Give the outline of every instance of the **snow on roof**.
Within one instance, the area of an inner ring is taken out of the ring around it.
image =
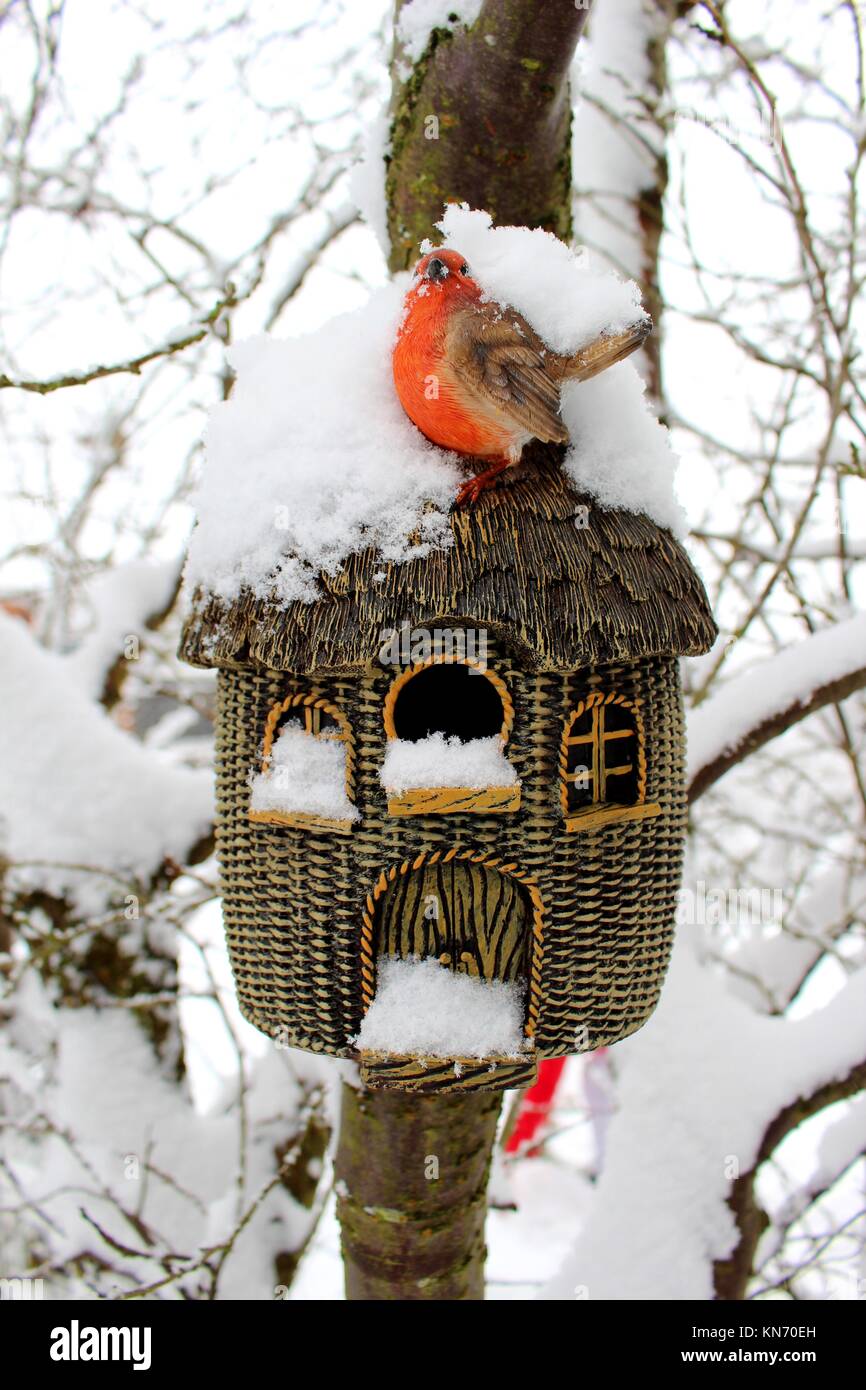
[[[407,623],[414,627],[437,627],[443,614],[471,616],[474,625],[501,635],[526,664],[548,670],[573,671],[587,664],[628,661],[651,655],[696,654],[708,651],[717,634],[702,584],[678,542],[643,515],[625,510],[604,510],[576,494],[554,448],[534,444],[508,486],[483,493],[474,507],[451,514],[453,544],[382,572],[379,556],[371,547],[347,558],[337,581],[323,580],[321,602],[278,603],[245,595],[229,603],[206,595],[193,605],[182,636],[181,656],[194,665],[213,667],[262,665],[271,669],[310,672],[360,670],[379,657],[385,631]]]
[[[407,960],[387,959],[379,964],[377,991],[355,1041],[358,1048],[387,1052],[460,1057],[519,1056],[524,1049],[522,985],[495,980],[484,980],[451,972],[431,959],[412,958]]]
[[[429,444],[404,414],[394,391],[390,360],[408,277],[402,274],[354,313],[336,318],[311,335],[285,340],[260,337],[229,349],[237,379],[231,398],[213,408],[207,432],[206,466],[197,497],[198,523],[191,540],[186,579],[191,586],[230,602],[246,591],[259,598],[311,602],[320,596],[319,575],[337,573],[348,557],[372,546],[387,561],[403,561],[452,544],[448,513],[463,475],[454,456]],[[493,228],[489,214],[451,205],[440,224],[448,244],[458,245],[489,297],[515,305],[556,350],[579,348],[604,330],[617,331],[641,316],[637,286],[598,272],[549,233],[523,228]],[[673,461],[666,434],[645,406],[637,372],[626,362],[598,381],[568,386],[562,406],[577,441],[565,465],[575,485],[605,505],[643,512],[662,526],[678,529],[680,517],[672,491]]]
[[[186,579],[224,598],[234,598],[245,588],[262,597],[272,591],[282,600],[315,598],[318,571],[336,571],[347,555],[373,543],[388,560],[407,558],[448,537],[446,514],[461,478],[455,464],[425,440],[403,413],[392,384],[390,357],[407,279],[377,292],[361,310],[332,320],[317,332],[290,340],[258,337],[230,349],[230,359],[238,375],[231,398],[212,410],[206,437],[207,461],[197,500],[198,524],[191,541]],[[408,537],[419,526],[423,540],[415,545]]]

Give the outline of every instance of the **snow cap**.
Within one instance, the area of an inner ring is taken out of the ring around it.
[[[517,660],[531,669],[574,671],[591,664],[664,656],[701,654],[711,647],[717,632],[703,585],[678,541],[644,514],[598,506],[590,496],[576,493],[551,446],[532,445],[505,486],[481,494],[475,506],[449,514],[452,544],[402,562],[385,562],[375,546],[350,554],[336,574],[320,576],[321,595],[312,602],[300,599],[284,603],[247,593],[232,601],[204,595],[197,598],[182,637],[181,656],[196,666],[237,667],[255,666],[298,673],[360,671],[379,655],[384,631],[402,626],[433,627],[447,619],[486,628],[510,645]]]

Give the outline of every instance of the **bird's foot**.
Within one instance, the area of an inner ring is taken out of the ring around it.
[[[478,475],[466,481],[460,488],[455,499],[455,506],[460,508],[474,505],[481,493],[486,490],[493,488],[499,475],[510,466],[511,460],[503,459],[497,461]]]

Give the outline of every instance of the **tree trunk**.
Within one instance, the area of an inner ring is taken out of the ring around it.
[[[407,57],[395,43],[390,154],[386,183],[392,271],[412,265],[423,239],[433,236],[447,201],[463,201],[490,212],[497,222],[543,227],[568,240],[571,230],[571,112],[569,68],[591,5],[565,0],[485,0],[473,28],[437,29],[407,77]],[[351,1300],[482,1300],[487,1183],[502,1092],[421,1096],[390,1090],[359,1091],[345,1085],[336,1171],[347,1297]]]
[[[568,0],[486,0],[472,29],[434,29],[426,49],[405,80],[406,58],[397,45],[393,67],[391,148],[386,185],[392,271],[408,268],[418,256],[419,242],[433,234],[446,202],[463,201],[489,212],[498,224],[541,226],[568,241],[571,231],[571,111],[569,68],[591,7]],[[397,15],[405,2],[398,0]]]
[[[340,1139],[335,1163],[347,1295],[350,1300],[455,1301],[483,1299],[484,1280],[486,1191],[502,1092],[421,1097],[398,1091],[360,1091],[344,1084]]]

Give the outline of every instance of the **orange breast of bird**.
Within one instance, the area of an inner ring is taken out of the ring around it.
[[[436,292],[422,282],[407,294],[403,316],[392,356],[393,377],[397,394],[407,415],[428,439],[443,448],[479,458],[502,457],[514,443],[516,432],[507,420],[487,408],[457,377],[449,361],[448,338],[453,313],[472,308],[471,292],[458,303],[451,297]]]

